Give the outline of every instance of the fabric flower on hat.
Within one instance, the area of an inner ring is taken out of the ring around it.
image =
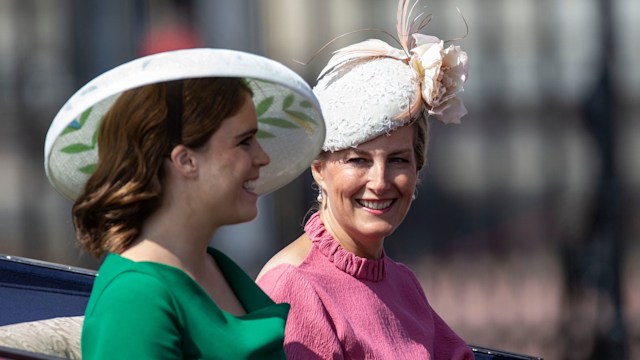
[[[457,93],[463,91],[463,87],[468,75],[467,54],[458,46],[451,45],[445,49],[444,42],[436,37],[419,34],[413,34],[416,46],[411,49],[410,65],[418,74],[421,80],[421,93],[429,114],[434,116],[440,121],[446,124],[453,123],[460,123],[461,117],[465,115],[467,111],[462,101],[457,97]]]

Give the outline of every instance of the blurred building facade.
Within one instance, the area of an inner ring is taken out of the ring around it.
[[[640,102],[640,53],[635,45],[640,37],[640,3],[630,0],[461,0],[454,4],[444,0],[421,1],[434,19],[424,32],[446,39],[456,39],[467,33],[463,16],[469,27],[468,35],[456,42],[468,52],[472,65],[463,97],[469,110],[461,125],[447,126],[432,122],[428,166],[423,172],[418,197],[404,223],[386,242],[387,254],[416,270],[434,307],[452,327],[471,343],[544,356],[548,359],[640,358]],[[56,112],[73,92],[96,75],[140,55],[168,48],[200,46],[232,48],[266,55],[291,67],[312,84],[334,49],[372,37],[394,41],[380,32],[360,32],[337,40],[324,51],[315,53],[331,40],[354,29],[379,28],[394,35],[396,0],[199,0],[109,0],[0,0],[0,112],[3,126],[0,135],[0,252],[80,266],[96,267],[98,263],[77,249],[70,219],[70,203],[54,191],[44,175],[42,155],[46,130]],[[289,185],[260,201],[261,215],[253,224],[223,230],[214,240],[254,275],[270,255],[300,234],[302,220],[315,196],[307,173]]]

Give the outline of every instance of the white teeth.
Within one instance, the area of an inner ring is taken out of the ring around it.
[[[358,203],[364,207],[376,210],[381,210],[387,208],[392,204],[393,200],[377,201],[376,201],[359,200]]]
[[[257,181],[255,180],[248,180],[250,181],[246,181],[243,185],[243,188],[249,191],[254,192],[255,190]]]

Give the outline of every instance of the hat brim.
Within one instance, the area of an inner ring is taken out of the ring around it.
[[[246,79],[254,94],[253,98],[258,118],[258,140],[271,159],[270,164],[261,169],[256,192],[261,195],[274,191],[290,182],[304,171],[320,151],[325,135],[325,126],[319,104],[310,87],[300,76],[280,63],[258,55],[232,50],[203,48],[172,51],[143,57],[121,65],[100,75],[78,90],[65,104],[53,120],[45,139],[45,171],[52,185],[63,195],[73,200],[81,193],[98,160],[96,132],[104,115],[122,92],[142,86],[173,80],[208,77],[237,77]]]

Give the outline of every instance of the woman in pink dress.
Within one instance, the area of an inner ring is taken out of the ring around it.
[[[384,255],[384,240],[401,224],[413,201],[419,173],[425,162],[428,134],[428,117],[432,116],[445,123],[458,123],[466,110],[457,95],[467,77],[467,56],[458,46],[446,46],[437,38],[416,33],[425,23],[407,23],[409,2],[400,1],[398,12],[398,33],[403,49],[397,49],[379,40],[370,40],[339,50],[322,72],[314,91],[320,102],[327,127],[327,133],[322,152],[312,164],[311,171],[319,190],[317,211],[308,220],[300,237],[273,257],[258,276],[258,284],[277,302],[290,303],[291,309],[285,332],[285,350],[289,359],[473,359],[473,355],[466,344],[431,307],[416,277],[410,269]]]

